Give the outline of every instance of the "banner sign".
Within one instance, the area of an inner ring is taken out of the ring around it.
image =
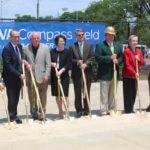
[[[19,31],[20,33],[20,42],[23,46],[30,43],[30,41],[29,37],[31,32],[33,31],[37,31],[40,33],[41,41],[41,42],[46,44],[50,47],[48,48],[53,48],[55,47],[54,40],[55,37],[60,34],[66,36],[67,40],[66,47],[67,47],[72,44],[76,41],[75,30],[81,28],[85,31],[85,37],[86,41],[90,42],[95,48],[95,45],[104,40],[104,37],[105,23],[94,23],[88,22],[90,23],[80,22],[35,22],[1,22],[0,25],[0,53],[1,53],[3,48],[9,41],[10,31],[13,29],[15,29]]]

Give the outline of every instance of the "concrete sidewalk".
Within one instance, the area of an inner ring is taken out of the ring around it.
[[[150,140],[150,113],[138,114],[122,114],[114,117],[110,116],[106,116],[100,117],[99,114],[99,90],[99,83],[93,83],[91,91],[91,100],[92,118],[82,118],[78,119],[74,118],[75,114],[74,104],[74,100],[73,87],[71,83],[70,88],[70,110],[71,120],[56,120],[57,116],[57,109],[54,97],[51,97],[50,93],[50,87],[48,92],[47,115],[48,120],[46,124],[41,124],[37,121],[29,124],[16,125],[11,127],[11,129],[4,125],[6,115],[3,106],[2,99],[0,102],[0,118],[2,118],[0,121],[1,122],[0,127],[0,150],[38,150],[50,150],[48,149],[57,150],[61,149],[70,150],[84,150],[82,149],[91,150],[97,150],[101,149],[106,150],[122,150],[127,149],[146,150],[150,150],[149,138]],[[148,86],[147,81],[140,81],[140,92],[142,104],[142,108],[146,108],[149,102],[148,90]],[[118,101],[118,109],[123,110],[122,82],[119,82],[118,87],[117,97]],[[25,116],[24,100],[20,100],[18,111],[19,114],[23,119]],[[135,109],[138,108],[138,101],[136,101]]]

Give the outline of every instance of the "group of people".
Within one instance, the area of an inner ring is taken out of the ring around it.
[[[17,123],[23,123],[17,114],[17,107],[19,100],[20,91],[23,84],[23,79],[27,81],[28,94],[30,105],[30,109],[31,117],[35,120],[44,120],[45,118],[47,98],[47,92],[49,81],[50,79],[51,89],[51,94],[56,97],[56,103],[58,107],[58,113],[60,118],[63,118],[66,113],[63,106],[63,97],[65,100],[66,106],[69,111],[69,85],[70,81],[69,70],[71,70],[71,77],[74,85],[75,105],[76,113],[77,117],[89,115],[88,96],[90,99],[90,89],[92,81],[92,64],[95,58],[98,65],[98,69],[97,73],[100,81],[100,115],[108,115],[111,111],[115,109],[114,88],[114,66],[117,71],[117,77],[119,77],[119,66],[123,64],[123,74],[122,72],[123,80],[124,106],[125,113],[130,113],[134,111],[134,106],[136,94],[137,82],[137,78],[139,78],[139,74],[138,70],[139,66],[145,64],[141,50],[137,48],[138,38],[135,34],[129,37],[129,47],[123,51],[121,45],[115,41],[116,33],[115,29],[111,26],[108,26],[105,31],[105,41],[97,45],[94,53],[93,46],[84,39],[84,29],[77,29],[75,33],[77,41],[67,48],[65,47],[66,41],[66,37],[63,35],[59,35],[55,37],[55,43],[56,47],[50,50],[47,45],[40,43],[40,34],[37,32],[31,32],[30,37],[31,43],[24,47],[19,44],[19,32],[13,29],[10,33],[10,41],[4,48],[2,53],[3,63],[3,70],[2,75],[6,88],[8,100],[8,108],[10,121],[14,121]],[[41,103],[42,108],[39,108],[37,100],[38,96],[35,89],[31,73],[33,72]],[[60,80],[63,90],[63,94],[61,91],[58,82],[58,78]],[[26,69],[26,74],[23,73],[22,63]],[[83,82],[83,71],[85,75],[86,85]],[[4,88],[2,84],[0,84],[0,91]],[[86,95],[84,89],[86,86],[88,95]]]

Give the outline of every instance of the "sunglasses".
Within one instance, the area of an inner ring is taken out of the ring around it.
[[[83,34],[77,34],[77,36],[81,36],[80,37],[85,35]]]

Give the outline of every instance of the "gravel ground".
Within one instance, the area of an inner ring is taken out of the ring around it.
[[[85,117],[79,119],[75,118],[74,100],[73,87],[70,83],[70,120],[57,120],[58,114],[57,116],[58,111],[56,106],[55,99],[50,94],[50,86],[48,90],[47,112],[46,116],[48,120],[45,124],[35,121],[29,120],[29,124],[15,125],[8,126],[6,123],[6,116],[2,98],[0,102],[0,145],[0,150],[39,150],[50,150],[48,149],[57,150],[61,149],[72,150],[76,149],[81,150],[85,149],[88,150],[97,150],[101,149],[106,150],[112,149],[118,150],[131,149],[133,148],[137,150],[149,150],[150,148],[149,142],[150,136],[150,113],[146,113],[140,114],[136,113],[132,114],[120,114],[111,116],[107,116],[99,117],[99,98],[100,92],[99,83],[93,83],[91,90],[91,104],[92,116],[91,118]],[[140,82],[140,94],[141,98],[142,108],[146,108],[149,104],[148,85],[146,80]],[[118,110],[123,110],[123,101],[122,86],[122,82],[118,82],[118,87],[117,98],[118,102],[117,104]],[[23,119],[25,118],[25,113],[24,100],[20,99],[18,108],[18,112],[19,116]],[[138,98],[135,105],[135,111],[138,107]]]

